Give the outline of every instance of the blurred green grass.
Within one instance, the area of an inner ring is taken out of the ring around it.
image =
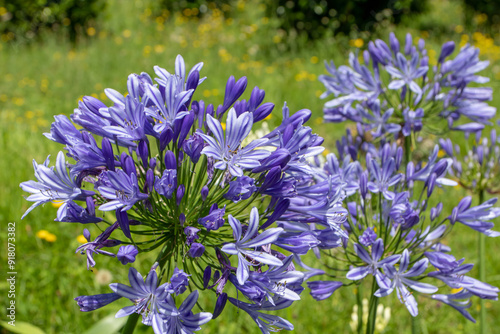
[[[322,63],[323,59],[333,59],[338,64],[345,63],[350,46],[363,43],[346,37],[328,38],[306,44],[302,42],[292,43],[286,51],[274,46],[280,42],[280,35],[273,32],[273,18],[262,18],[262,7],[249,5],[238,6],[236,15],[228,21],[215,14],[199,22],[173,16],[167,20],[152,18],[146,2],[114,0],[110,2],[100,31],[88,31],[90,38],[75,46],[54,36],[47,36],[43,42],[26,46],[0,44],[0,182],[0,221],[3,227],[12,221],[17,222],[17,320],[32,323],[48,333],[81,333],[97,321],[125,306],[128,301],[120,301],[95,312],[81,313],[72,298],[80,295],[110,292],[106,284],[98,281],[107,268],[112,272],[112,282],[126,282],[127,269],[118,267],[113,259],[99,256],[97,268],[92,272],[86,270],[85,258],[73,252],[79,244],[76,238],[82,233],[82,226],[52,222],[57,209],[50,205],[38,208],[21,221],[20,217],[31,204],[24,200],[19,183],[33,178],[32,158],[41,163],[49,153],[54,159],[61,146],[46,139],[41,132],[48,132],[54,115],[72,113],[80,96],[93,94],[107,102],[102,93],[104,88],[110,87],[125,92],[127,74],[145,71],[152,75],[154,64],[172,70],[176,54],[182,54],[189,67],[202,60],[205,64],[201,74],[208,77],[196,94],[208,102],[221,103],[227,78],[232,74],[236,77],[247,76],[250,89],[256,85],[266,91],[266,100],[277,104],[271,122],[280,122],[282,105],[286,101],[292,113],[305,107],[314,113],[309,125],[325,139],[325,145],[330,151],[334,151],[334,142],[342,136],[345,125],[324,124],[321,118],[323,101],[318,98],[323,88],[316,78],[325,72]],[[355,299],[352,289],[342,289],[325,301],[316,302],[305,292],[301,301],[279,314],[294,323],[297,332],[310,333],[338,332],[350,333],[349,323]],[[460,26],[450,20],[452,35],[435,34],[430,23],[427,31],[417,31],[415,21],[393,28],[400,39],[407,32],[426,38],[427,44],[439,54],[439,44],[451,38],[458,43],[467,39],[475,42],[492,63],[485,75],[492,79],[491,85],[498,93],[500,67],[498,42],[479,33],[473,34],[462,33]],[[477,331],[477,327],[463,319],[457,312],[421,297],[419,301],[419,309],[426,333],[471,333]],[[204,326],[203,333],[256,333],[260,332],[247,315],[228,304],[224,315]],[[457,257],[466,257],[467,262],[476,263],[476,235],[458,225],[449,241]],[[394,295],[381,300],[383,304],[392,308],[391,320],[386,333],[407,333],[410,328],[410,316]],[[499,242],[491,238],[488,242],[488,283],[500,286],[500,266],[495,256],[500,250]],[[490,332],[500,324],[500,305],[496,302],[487,302]],[[453,197],[442,191],[443,200],[451,207],[465,192],[453,189]],[[56,234],[57,240],[50,243],[35,236],[40,229]],[[138,259],[138,267],[144,274],[152,261],[144,256]],[[6,301],[6,283],[3,278],[0,284],[2,305]],[[215,300],[204,299],[200,302],[210,311]],[[0,252],[1,269],[7,261],[5,252]],[[389,30],[374,33],[386,40]],[[4,245],[7,230],[2,228],[0,239]],[[495,97],[493,103],[498,109],[500,99]],[[139,330],[145,332],[150,329],[141,326]],[[477,318],[477,308],[471,312]]]

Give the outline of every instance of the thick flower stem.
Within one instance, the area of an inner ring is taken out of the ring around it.
[[[479,279],[482,283],[486,281],[486,275],[485,266],[486,268],[485,259],[485,253],[486,253],[485,249],[486,237],[483,233],[479,233],[478,247],[479,255]],[[479,334],[486,334],[486,317],[485,300],[480,298],[480,322],[479,320],[480,329]],[[479,192],[479,205],[484,201],[484,191],[481,189]]]
[[[133,333],[136,326],[138,320],[140,316],[138,313],[132,313],[132,314],[128,316],[128,319],[126,323],[121,332],[121,334],[131,334]]]
[[[362,334],[363,332],[363,311],[362,302],[361,285],[359,285],[356,290],[357,304],[358,310],[357,308],[358,321],[357,328],[357,332],[358,334]]]
[[[371,296],[369,304],[369,311],[366,330],[366,334],[374,334],[375,330],[376,318],[377,309],[379,298],[374,295],[374,294],[377,289],[376,277],[373,277],[373,280],[371,292]]]
[[[421,334],[422,332],[421,326],[420,319],[417,315],[416,317],[411,317],[412,321],[412,334]]]

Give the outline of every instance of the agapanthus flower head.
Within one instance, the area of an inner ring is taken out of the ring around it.
[[[336,145],[344,163],[340,164],[336,154],[330,153],[322,169],[320,165],[313,185],[304,190],[298,182],[297,188],[300,195],[291,199],[290,209],[302,213],[307,209],[308,215],[301,216],[304,221],[315,222],[315,228],[287,222],[282,218],[280,225],[297,233],[310,233],[320,242],[314,246],[315,255],[328,258],[325,270],[329,276],[342,281],[320,281],[316,284],[310,283],[312,296],[317,299],[327,298],[336,290],[368,279],[372,283],[371,298],[384,298],[395,290],[399,299],[413,317],[418,314],[416,294],[435,294],[443,282],[452,289],[462,289],[468,293],[458,296],[456,301],[446,295],[433,295],[434,299],[443,301],[458,310],[468,319],[472,319],[465,310],[472,295],[484,299],[497,299],[499,289],[477,279],[464,275],[472,269],[472,265],[458,261],[450,254],[453,250],[442,241],[459,222],[491,237],[499,235],[493,229],[495,220],[500,214],[499,209],[494,206],[496,199],[487,200],[473,207],[471,197],[463,198],[454,209],[446,211],[441,195],[452,190],[458,184],[449,175],[453,162],[452,158],[440,158],[438,145],[434,147],[428,158],[422,157],[417,162],[413,161],[407,146],[386,138],[370,142],[361,134],[354,135],[350,132]],[[319,228],[321,224],[315,217],[320,201],[316,193],[337,182],[348,205],[342,222],[336,226],[335,238]],[[446,141],[441,142],[446,151],[451,153],[460,151]],[[389,58],[381,56],[380,60],[389,63]],[[308,204],[317,198],[314,206]],[[291,233],[287,231],[281,238]]]
[[[488,79],[477,74],[488,66],[488,61],[479,61],[479,49],[469,45],[465,46],[453,57],[455,46],[454,42],[447,42],[443,45],[437,66],[429,66],[429,57],[424,41],[420,38],[418,47],[413,46],[411,34],[407,34],[404,49],[400,49],[398,39],[392,33],[389,39],[390,48],[383,40],[368,43],[368,50],[363,53],[364,64],[360,62],[355,54],[349,55],[349,66],[335,66],[333,61],[325,65],[330,75],[322,75],[318,78],[324,85],[326,89],[321,98],[334,95],[333,99],[324,104],[324,119],[328,122],[342,122],[348,120],[356,122],[376,137],[387,136],[406,137],[423,130],[434,133],[442,132],[448,123],[448,129],[469,132],[481,131],[495,117],[496,109],[485,102],[492,99],[491,89],[486,87],[470,87],[471,83],[482,84],[487,83]]]
[[[35,203],[27,212],[48,201],[63,201],[56,220],[86,224],[93,223],[103,232],[92,241],[88,229],[83,233],[88,242],[77,249],[86,254],[89,268],[95,265],[94,256],[99,253],[115,257],[124,264],[135,264],[137,259],[156,253],[151,261],[156,263],[145,279],[132,266],[129,272],[130,285],[115,283],[110,286],[115,294],[78,297],[77,301],[83,310],[88,311],[104,306],[123,296],[134,303],[118,312],[117,317],[140,313],[144,324],[153,327],[155,333],[192,333],[213,317],[207,312],[196,313],[197,286],[217,293],[214,317],[221,315],[231,290],[227,286],[231,284],[251,295],[250,291],[258,291],[259,298],[253,296],[247,310],[254,310],[257,324],[263,328],[272,328],[276,322],[260,311],[285,308],[292,304],[282,300],[298,300],[305,275],[296,269],[292,262],[311,250],[338,247],[341,239],[343,218],[341,185],[347,189],[355,188],[355,178],[348,176],[352,167],[346,168],[345,179],[322,178],[321,186],[313,187],[319,171],[309,159],[322,152],[322,139],[305,125],[312,112],[304,108],[293,114],[285,102],[282,123],[273,129],[259,126],[274,109],[274,104],[266,101],[262,88],[254,87],[247,102],[241,98],[249,83],[246,77],[229,77],[223,99],[216,105],[197,99],[197,89],[205,80],[199,75],[204,63],[199,63],[188,70],[182,56],[175,59],[175,72],[170,72],[158,66],[154,68],[156,79],[145,73],[128,75],[126,93],[107,88],[104,92],[111,102],[108,106],[97,98],[84,96],[70,117],[58,116],[46,137],[65,146],[67,159],[60,151],[55,167],[34,163],[36,181],[23,182],[20,187],[31,194],[27,199]],[[181,303],[176,299],[188,289],[194,291]],[[103,249],[120,244],[124,245],[114,254]],[[285,325],[276,327],[293,328],[287,321],[279,320]],[[79,202],[86,201],[86,209]],[[307,207],[312,213],[310,220]]]

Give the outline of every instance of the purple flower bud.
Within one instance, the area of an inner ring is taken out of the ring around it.
[[[156,158],[151,158],[149,162],[149,167],[154,170],[156,166],[157,162]]]
[[[338,288],[342,286],[342,282],[332,281],[310,281],[306,283],[311,290],[311,296],[316,300],[322,300],[326,299],[332,295]]]
[[[169,170],[176,170],[177,166],[177,163],[175,155],[172,151],[168,150],[165,153],[164,161],[165,163],[165,169]]]
[[[222,292],[219,296],[218,296],[213,314],[212,319],[214,319],[218,317],[220,315],[224,308],[226,304],[227,300],[227,293]]]
[[[406,55],[409,55],[411,53],[412,49],[412,37],[410,33],[407,33],[405,41],[405,47],[404,51]]]
[[[199,239],[199,236],[196,234],[200,231],[199,229],[194,227],[189,226],[184,229],[184,233],[185,233],[187,237],[186,240],[186,244],[191,245],[194,241],[195,240]]]
[[[267,102],[258,107],[253,113],[254,119],[254,123],[258,122],[264,119],[269,116],[272,112],[275,106],[273,103]]]
[[[182,124],[180,130],[178,138],[178,148],[182,148],[181,147],[186,137],[190,132],[192,126],[194,122],[194,112],[190,112],[189,114],[185,116],[182,120]]]
[[[477,160],[482,167],[484,160],[484,152],[483,145],[482,147],[481,145],[476,148]]]
[[[122,231],[126,237],[131,238],[129,222],[128,215],[126,211],[121,211],[121,208],[117,208],[119,209],[116,209],[116,215],[117,221]]]
[[[208,289],[207,288],[210,282],[211,277],[211,273],[212,271],[210,266],[207,266],[204,271],[203,276],[203,285],[204,289]]]
[[[88,229],[86,227],[83,231],[83,235],[87,240],[88,242],[92,241],[90,239],[90,233]]]
[[[427,197],[430,197],[434,189],[437,177],[437,175],[436,173],[432,173],[429,178],[428,178],[426,182],[427,190]]]
[[[233,75],[227,81],[224,99],[224,103],[217,108],[217,117],[221,117],[234,103],[241,96],[245,90],[247,85],[247,78],[242,76],[236,83]]]
[[[133,245],[128,245],[124,246],[121,246],[118,251],[117,255],[117,259],[124,265],[135,262],[136,257],[139,252],[138,252],[137,248]]]
[[[493,146],[497,140],[496,130],[494,129],[492,129],[490,133],[490,141]],[[500,126],[500,123],[499,124]]]
[[[445,43],[444,42],[438,61],[438,63],[444,63],[442,62],[446,59],[445,58],[452,54],[455,48],[455,44],[453,41],[449,41]]]
[[[363,171],[365,172],[361,173],[359,181],[360,183],[360,193],[363,199],[365,199],[368,192],[368,186],[367,188],[368,180],[368,171]]]
[[[252,170],[253,173],[260,173],[264,171],[269,170],[277,166],[284,168],[290,160],[291,156],[288,150],[284,148],[280,148],[273,152],[272,152],[270,156],[266,158],[262,161],[260,166]]]
[[[190,90],[191,89],[196,90],[197,87],[199,83],[199,80],[200,76],[199,71],[195,70],[195,71],[190,72],[186,81],[186,90]]]
[[[183,213],[182,212],[179,216],[179,222],[181,226],[183,226],[185,222],[186,218],[185,214]]]
[[[136,174],[136,170],[135,166],[134,161],[131,157],[124,152],[121,155],[121,166],[124,172],[129,176],[133,173]]]
[[[178,188],[176,194],[176,202],[177,206],[179,206],[181,202],[185,192],[185,187],[182,183]]]
[[[106,108],[106,105],[102,102],[96,98],[89,96],[84,96],[82,99],[86,107],[97,116],[101,116],[99,112],[99,109],[102,108]]]
[[[189,255],[193,258],[201,257],[203,254],[205,250],[205,248],[202,244],[198,243],[193,243],[189,251]]]
[[[144,168],[147,168],[148,164],[149,154],[147,143],[147,141],[145,140],[141,140],[138,145],[137,148],[137,154],[140,158],[142,161]]]
[[[146,174],[146,183],[148,190],[148,192],[152,192],[154,188],[155,178],[154,173],[152,169],[148,169],[147,173]]]
[[[105,294],[101,294],[89,296],[81,296],[74,298],[80,308],[80,311],[86,312],[93,311],[100,308],[105,306],[123,297],[115,293],[109,293]]]
[[[402,147],[398,147],[396,152],[395,161],[395,169],[398,171],[401,165],[403,154],[403,149]]]
[[[248,106],[247,111],[254,113],[254,112],[257,108],[263,101],[265,96],[265,91],[260,89],[256,86],[252,91],[251,96],[248,102]],[[255,121],[255,113],[254,115],[254,123]]]
[[[420,38],[418,42],[418,48],[420,52],[423,52],[425,47],[425,40],[421,38]]]
[[[209,193],[209,189],[207,185],[205,185],[201,190],[202,201],[205,201]]]
[[[161,132],[160,137],[160,151],[164,151],[167,146],[171,141],[173,138],[173,133],[172,129],[168,126]]]
[[[115,169],[115,161],[112,146],[110,142],[107,138],[103,138],[102,141],[102,152],[105,159],[107,168],[110,170],[114,171]]]
[[[363,53],[363,58],[365,66],[368,66],[370,63],[370,54],[368,50],[364,50]]]
[[[431,207],[430,213],[430,217],[431,221],[434,221],[440,214],[443,208],[443,204],[441,201],[436,207],[432,208]]]
[[[290,205],[290,200],[288,199],[280,199],[271,215],[268,219],[260,228],[262,230],[268,227],[269,226],[282,216],[286,211]]]
[[[393,32],[391,32],[389,36],[389,42],[391,49],[395,56],[400,50],[400,45],[398,40]]]

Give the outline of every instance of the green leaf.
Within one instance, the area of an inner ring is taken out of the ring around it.
[[[127,318],[125,317],[119,318],[115,318],[115,313],[114,313],[102,319],[95,324],[88,330],[82,334],[97,334],[108,333],[110,334],[117,333],[120,328],[122,328]]]
[[[22,334],[45,334],[45,332],[41,329],[29,323],[17,321],[15,321],[15,326],[9,325],[8,322],[0,321],[0,326],[4,327],[8,332]]]

